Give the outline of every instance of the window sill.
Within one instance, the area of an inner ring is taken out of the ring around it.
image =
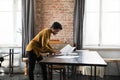
[[[0,44],[0,48],[21,48],[21,46],[16,44]]]
[[[120,50],[120,46],[83,46],[83,49],[87,49],[98,50]]]

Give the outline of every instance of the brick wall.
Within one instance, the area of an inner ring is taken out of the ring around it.
[[[53,39],[57,39],[62,40],[65,42],[67,41],[68,43],[72,43],[73,41],[73,18],[74,4],[74,0],[36,0],[36,18],[35,25],[36,23],[35,33],[37,33],[42,29],[46,27],[50,27],[54,21],[57,21],[61,23],[63,27],[63,29],[60,33],[55,36],[50,37]]]

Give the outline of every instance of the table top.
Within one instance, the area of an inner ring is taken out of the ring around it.
[[[51,64],[67,65],[74,65],[89,66],[107,66],[107,64],[101,56],[95,51],[89,51],[85,52],[79,52],[75,53],[78,55],[60,55],[62,56],[58,55],[50,56],[40,61],[40,63]]]

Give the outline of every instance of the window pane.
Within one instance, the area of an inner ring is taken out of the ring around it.
[[[86,0],[86,2],[85,0],[86,4],[85,8],[86,6],[86,11],[90,11],[95,12],[97,11],[98,13],[99,9],[99,1],[101,0]]]
[[[103,12],[104,11],[120,11],[120,0],[102,0],[103,7],[102,5]]]
[[[0,0],[0,38],[1,36],[0,43],[0,47],[2,46],[6,47],[11,46],[16,46],[14,47],[21,46],[22,41],[21,37],[22,39],[21,31],[20,29],[22,28],[21,11],[21,0]]]
[[[18,11],[21,11],[21,0],[18,0],[18,5],[17,8],[18,6]]]
[[[16,27],[17,27],[16,30],[17,34],[16,35],[16,42],[20,47],[22,44],[22,27],[20,26],[22,26],[21,13],[22,12],[17,12]]]
[[[0,0],[0,11],[12,11],[13,9],[13,0]]]
[[[84,32],[84,36],[83,36],[84,38],[83,43],[84,41],[83,45],[87,45],[92,46],[92,45],[101,46],[120,46],[120,0],[87,0],[85,1],[86,3],[86,10],[88,10],[84,12],[86,13],[85,15],[85,19]]]
[[[103,19],[102,22],[102,45],[120,45],[120,13],[104,13],[102,19]]]
[[[13,28],[13,13],[11,12],[12,13],[8,12],[0,12],[0,37],[2,37],[0,40],[0,44],[6,43],[7,44],[11,42],[13,42],[13,31],[14,33]]]
[[[99,15],[96,13],[86,13],[85,17],[86,15],[85,22],[85,27],[84,31],[85,29],[84,34],[84,40],[83,40],[85,45],[98,45],[99,43]]]

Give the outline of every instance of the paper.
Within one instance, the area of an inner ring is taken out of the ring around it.
[[[60,50],[61,54],[71,54],[75,48],[76,47],[73,47],[69,44],[65,46],[65,47]]]

